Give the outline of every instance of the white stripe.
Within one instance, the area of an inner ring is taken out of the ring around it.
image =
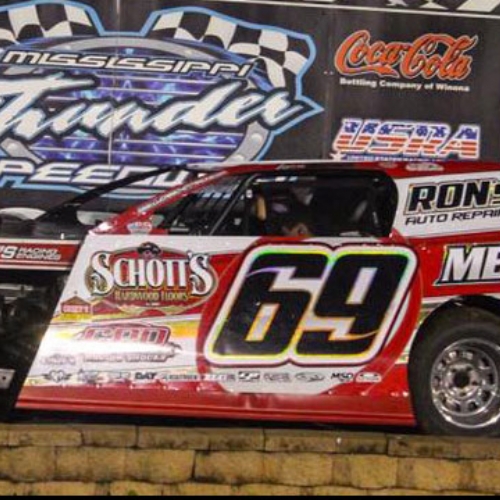
[[[66,246],[78,245],[82,244],[80,240],[63,240],[59,241],[49,240],[41,240],[35,239],[31,240],[25,239],[12,239],[8,238],[6,239],[0,239],[0,244],[8,244],[21,245],[25,247],[40,245]]]
[[[467,11],[486,12],[490,12],[497,8],[500,4],[500,0],[467,0],[463,5],[459,7],[459,11]]]
[[[130,80],[135,81],[158,82],[173,83],[181,83],[192,84],[207,85],[209,86],[214,84],[214,82],[185,79],[178,79],[172,78],[168,79],[158,78],[156,74],[149,77],[129,76],[120,76],[112,74],[106,74],[102,73],[98,76],[117,80],[130,81]]]
[[[360,271],[347,302],[348,305],[362,305],[365,301],[368,294],[372,286],[374,280],[378,272],[378,268],[365,268]]]
[[[205,143],[187,142],[181,142],[169,140],[163,141],[135,140],[127,139],[114,139],[114,142],[117,143],[148,145],[154,144],[164,146],[174,146],[197,147],[209,148],[218,149],[225,149],[232,150],[236,147],[232,145],[222,145]],[[96,142],[97,139],[90,137],[85,138],[81,137],[68,137],[67,140],[79,141],[86,142]]]
[[[51,267],[48,267],[44,264],[39,265],[35,263],[30,266],[24,264],[22,265],[7,265],[4,263],[0,263],[0,269],[7,269],[26,270],[47,271],[51,271],[55,272],[60,271],[66,271],[72,268],[71,262],[64,266],[60,265]]]
[[[224,156],[215,156],[215,157],[199,155],[175,154],[169,154],[163,153],[159,155],[154,153],[134,152],[128,151],[130,152],[113,151],[113,156],[125,155],[145,157],[155,157],[162,156],[160,157],[178,158],[207,159],[224,160]],[[69,153],[73,152],[78,153],[98,154],[107,155],[109,151],[100,150],[82,149],[66,148],[44,147],[37,147],[33,150],[39,151],[58,152]]]
[[[100,87],[99,90],[111,92],[122,92],[133,93],[152,94],[163,95],[167,96],[176,95],[186,95],[195,96],[199,95],[199,92],[179,91],[171,92],[173,91],[164,91],[144,89],[138,89],[118,88]]]

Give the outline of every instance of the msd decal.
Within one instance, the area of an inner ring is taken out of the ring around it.
[[[302,93],[302,79],[316,58],[315,46],[309,37],[279,28],[248,23],[204,8],[185,7],[154,12],[139,32],[127,33],[106,31],[94,9],[77,2],[37,2],[14,5],[0,9],[0,127],[0,186],[11,185],[24,189],[81,190],[158,166],[174,166],[189,163],[241,162],[260,159],[276,137],[322,110]],[[173,185],[178,179],[174,176],[168,180]]]
[[[450,159],[469,160],[476,160],[480,158],[481,152],[481,127],[477,125],[462,124],[455,128],[446,123],[393,120],[386,121],[375,119],[346,118],[342,122],[341,128],[333,142],[331,155],[334,159],[343,160],[395,160],[435,159],[444,160]]]

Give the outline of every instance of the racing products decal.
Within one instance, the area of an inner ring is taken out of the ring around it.
[[[337,160],[365,160],[378,161],[399,159],[414,160],[425,159],[448,160],[452,159],[467,160],[476,160],[480,158],[481,150],[481,127],[477,125],[460,125],[456,128],[446,123],[417,122],[400,120],[385,121],[376,119],[347,118],[342,120],[342,126],[333,142],[331,157]]]
[[[451,234],[471,234],[489,230],[496,231],[500,217],[500,179],[493,172],[485,173],[428,177],[410,180],[398,180],[397,183],[400,194],[400,201],[395,226],[399,231],[408,236],[431,236]]]
[[[96,10],[80,3],[35,1],[1,8],[0,55],[0,157],[13,159],[1,169],[0,183],[14,183],[17,188],[45,190],[86,189],[157,166],[166,167],[189,163],[244,162],[261,158],[273,143],[274,138],[321,111],[320,107],[302,92],[302,79],[315,59],[316,49],[310,37],[281,28],[248,22],[207,9],[187,6],[151,12],[143,27],[135,32],[108,31],[104,27]]]
[[[447,248],[442,274],[435,285],[463,285],[500,283],[500,245],[475,245],[473,246],[453,246]]]
[[[61,271],[70,269],[76,257],[81,242],[50,242],[33,240],[29,242],[12,239],[5,240],[0,240],[0,269],[29,269]]]

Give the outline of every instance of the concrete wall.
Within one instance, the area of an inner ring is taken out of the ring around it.
[[[147,495],[304,495],[374,495],[464,493],[500,494],[500,441],[444,439],[317,431],[238,429],[223,429],[145,428],[106,426],[36,426],[14,425],[0,427],[0,495]]]

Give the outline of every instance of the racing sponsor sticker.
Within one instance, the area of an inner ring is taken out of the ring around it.
[[[500,217],[500,178],[494,173],[485,173],[443,176],[408,180],[398,180],[397,183],[400,194],[400,200],[396,222],[396,228],[407,236],[458,234],[497,230]]]
[[[121,310],[130,308],[143,309],[161,309],[172,313],[192,308],[207,300],[216,288],[217,281],[215,272],[211,266],[209,255],[190,252],[184,254],[161,248],[153,243],[144,243],[138,248],[127,249],[116,252],[98,252],[93,255],[86,274],[86,285],[92,297],[106,310],[106,304],[112,304]],[[100,306],[94,306],[93,310],[95,315]]]
[[[21,242],[13,239],[0,241],[0,268],[7,268],[11,267],[28,269],[34,267],[44,269],[66,270],[72,265],[78,250],[79,242],[67,242],[55,243],[32,241],[34,242]]]
[[[500,244],[495,245],[466,245],[451,246],[446,249],[446,255],[441,276],[436,283],[436,285],[464,285],[496,283],[500,283]]]

